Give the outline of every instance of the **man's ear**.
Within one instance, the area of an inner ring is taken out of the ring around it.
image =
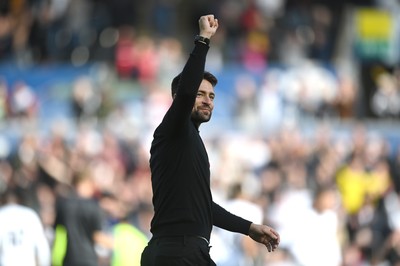
[[[176,95],[176,93],[174,93],[172,98],[175,99]]]

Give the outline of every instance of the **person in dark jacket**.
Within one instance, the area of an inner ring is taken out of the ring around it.
[[[71,190],[68,194],[58,197],[56,204],[55,231],[55,237],[53,245],[52,266],[99,266],[99,257],[94,247],[97,245],[110,250],[113,250],[113,240],[109,235],[104,232],[102,227],[103,221],[103,213],[97,201],[94,197],[96,189],[93,179],[89,171],[84,171],[81,173],[76,173],[73,179]]]
[[[210,120],[213,111],[215,94],[214,89],[217,83],[216,77],[205,70],[206,55],[209,49],[210,39],[216,32],[218,28],[218,21],[212,14],[199,17],[199,35],[195,36],[194,47],[189,58],[180,74],[174,78],[171,85],[173,101],[160,124],[155,130],[150,152],[150,163],[153,194],[154,216],[151,223],[152,238],[142,253],[141,266],[163,265],[215,265],[209,254],[209,241],[213,225],[229,231],[243,234],[266,246],[269,251],[273,251],[279,246],[280,236],[274,229],[266,225],[255,224],[229,212],[214,202],[212,196],[210,186],[210,166],[207,152],[199,133],[199,128],[201,124]]]

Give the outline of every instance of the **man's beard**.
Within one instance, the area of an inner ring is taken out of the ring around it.
[[[212,110],[208,111],[209,114],[205,114],[204,112],[206,111],[202,110],[199,110],[197,109],[192,111],[191,118],[193,122],[198,123],[208,122],[211,118],[212,114]]]

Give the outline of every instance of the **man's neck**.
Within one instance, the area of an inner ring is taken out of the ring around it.
[[[192,120],[193,125],[194,125],[197,130],[198,132],[199,130],[199,128],[201,124],[200,122],[196,122]]]

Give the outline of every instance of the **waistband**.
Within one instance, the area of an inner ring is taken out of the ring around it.
[[[206,238],[201,236],[195,235],[183,235],[181,236],[168,236],[152,237],[150,241],[150,243],[167,241],[170,242],[180,242],[185,243],[186,241],[195,240],[200,240],[205,243],[205,244],[210,245],[209,240]]]

